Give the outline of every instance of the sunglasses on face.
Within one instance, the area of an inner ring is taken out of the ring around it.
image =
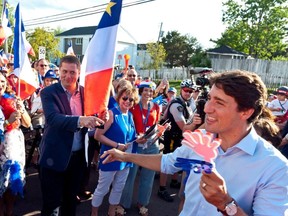
[[[48,65],[41,64],[40,67],[47,67]]]
[[[192,89],[181,89],[186,93],[188,93],[189,91],[190,94],[194,92],[193,91]]]
[[[137,76],[133,74],[129,74],[128,77],[135,77]]]
[[[133,102],[135,100],[132,98],[127,98],[129,97],[126,96],[122,97],[123,102],[124,101],[127,101],[129,99],[129,102]]]

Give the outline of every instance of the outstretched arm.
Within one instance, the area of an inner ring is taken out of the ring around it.
[[[108,151],[105,151],[101,158],[105,158],[106,159],[102,162],[105,163],[103,164],[115,161],[130,162],[134,163],[145,168],[150,169],[156,171],[161,171],[161,161],[162,155],[160,154],[148,154],[150,155],[144,154],[136,154],[123,152],[116,149],[112,149]],[[104,157],[108,156],[107,157],[107,158]]]

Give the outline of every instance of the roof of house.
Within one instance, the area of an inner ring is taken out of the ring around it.
[[[95,33],[97,26],[86,26],[84,27],[76,27],[69,30],[68,30],[56,35],[57,36],[66,36],[83,35],[93,35]]]
[[[227,54],[232,54],[230,55],[234,54],[246,56],[248,55],[244,53],[233,49],[230,47],[226,45],[222,45],[222,46],[212,49],[207,50],[206,52],[208,53],[212,53]]]

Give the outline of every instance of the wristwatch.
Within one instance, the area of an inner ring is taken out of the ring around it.
[[[223,211],[219,209],[216,209],[224,215],[226,216],[229,215],[227,216],[232,216],[236,214],[237,212],[238,205],[237,204],[235,200],[233,198],[232,201],[226,204],[225,206],[225,210]]]

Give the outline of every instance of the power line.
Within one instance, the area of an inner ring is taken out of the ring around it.
[[[77,10],[49,16],[33,19],[25,21],[25,26],[30,26],[48,23],[57,22],[65,20],[73,19],[77,18],[91,15],[100,13],[105,11],[106,8],[100,8],[100,9],[96,7],[101,7],[105,5],[105,6],[108,4],[101,4],[103,5],[94,6]],[[122,8],[134,6],[150,2],[154,1],[156,0],[140,0],[132,2],[129,3],[123,4]],[[91,8],[95,8],[97,9],[92,11],[88,11],[86,10],[91,10]]]
[[[102,5],[98,5],[89,7],[76,10],[62,13],[52,15],[38,18],[30,19],[31,20],[26,20],[26,22],[29,22],[37,20],[38,21],[42,19],[46,19],[51,17],[55,18],[55,16],[60,16],[73,13],[76,12],[83,11],[93,8],[97,8],[103,6],[107,6],[107,4],[100,4]]]

